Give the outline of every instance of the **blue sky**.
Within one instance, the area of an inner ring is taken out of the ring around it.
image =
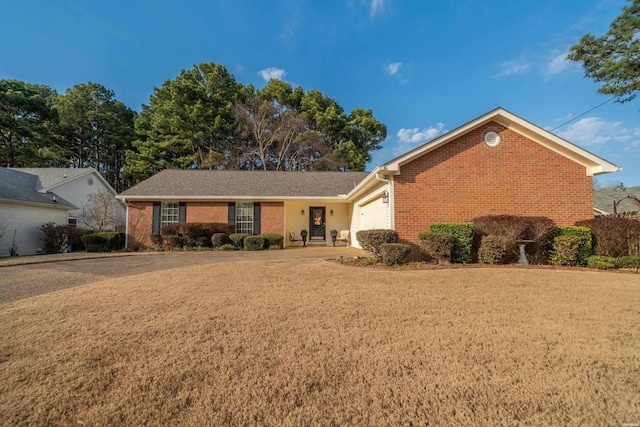
[[[374,153],[368,170],[430,139],[459,126],[499,106],[548,130],[575,119],[553,132],[624,168],[622,172],[599,176],[600,183],[622,182],[627,186],[640,186],[640,99],[622,105],[613,101],[582,115],[610,98],[597,93],[598,84],[584,78],[580,65],[564,60],[567,50],[588,32],[601,36],[627,3],[623,0],[452,1],[392,0],[197,0],[187,1],[7,0],[0,14],[0,79],[13,79],[48,85],[61,92],[79,83],[97,82],[115,91],[117,98],[136,110],[147,103],[154,88],[196,64],[210,61],[226,66],[240,83],[262,87],[271,76],[308,89],[316,88],[338,101],[347,112],[358,107],[371,108],[377,119],[387,124],[388,136],[383,149]]]

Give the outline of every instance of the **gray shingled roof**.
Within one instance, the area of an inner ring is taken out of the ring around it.
[[[290,197],[335,197],[341,194],[346,194],[369,174],[365,172],[290,172],[268,171],[221,171],[199,170],[164,170],[159,173],[122,193],[122,197],[131,198],[136,196],[179,197],[218,197],[225,198],[244,197],[267,198]]]
[[[632,212],[640,211],[640,207],[635,204],[632,199],[627,199],[626,196],[631,196],[640,199],[640,186],[632,187],[623,187],[622,185],[617,187],[608,187],[594,190],[594,205],[596,209],[608,213],[613,213],[613,202],[622,200],[617,207],[617,213]]]
[[[50,192],[43,193],[38,191],[42,186],[38,176],[11,169],[0,167],[0,200],[6,200],[29,203],[36,203],[59,207],[65,207],[71,209],[76,209],[77,207],[54,193]]]
[[[63,181],[86,173],[95,170],[91,168],[10,168],[13,170],[30,174],[39,177],[42,188],[48,188]]]

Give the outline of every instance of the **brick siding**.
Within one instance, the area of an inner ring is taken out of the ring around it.
[[[558,225],[573,225],[575,221],[593,218],[592,178],[586,175],[586,168],[499,124],[491,122],[452,141],[402,166],[400,175],[394,178],[395,228],[404,242],[417,243],[417,234],[428,230],[430,225],[438,222],[469,221],[477,216],[505,214],[549,217]],[[489,131],[497,132],[502,139],[497,147],[490,147],[484,143],[484,134]]]
[[[153,202],[141,202],[136,201],[130,202],[129,209],[128,234],[129,232],[128,248],[139,246],[151,246],[150,236],[152,232]],[[200,222],[209,223],[213,222],[228,223],[228,202],[186,202],[186,222]],[[261,233],[276,233],[284,235],[284,202],[261,202]]]

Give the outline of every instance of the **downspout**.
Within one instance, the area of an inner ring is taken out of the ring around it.
[[[126,207],[125,216],[125,248],[129,250],[128,240],[129,242],[129,203],[125,200],[127,199],[123,199],[123,203],[124,202]]]
[[[381,176],[378,171],[375,175],[376,180],[386,183],[387,189],[384,191],[387,191],[389,198],[388,208],[389,218],[389,223],[388,225],[390,229],[394,229],[394,215],[393,202],[394,198],[393,198],[391,182],[388,178]]]

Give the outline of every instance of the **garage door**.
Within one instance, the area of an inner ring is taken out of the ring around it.
[[[382,198],[380,198],[360,207],[359,211],[360,215],[359,219],[359,230],[378,229],[384,229],[388,228],[387,221],[387,208],[388,204],[383,203]]]

